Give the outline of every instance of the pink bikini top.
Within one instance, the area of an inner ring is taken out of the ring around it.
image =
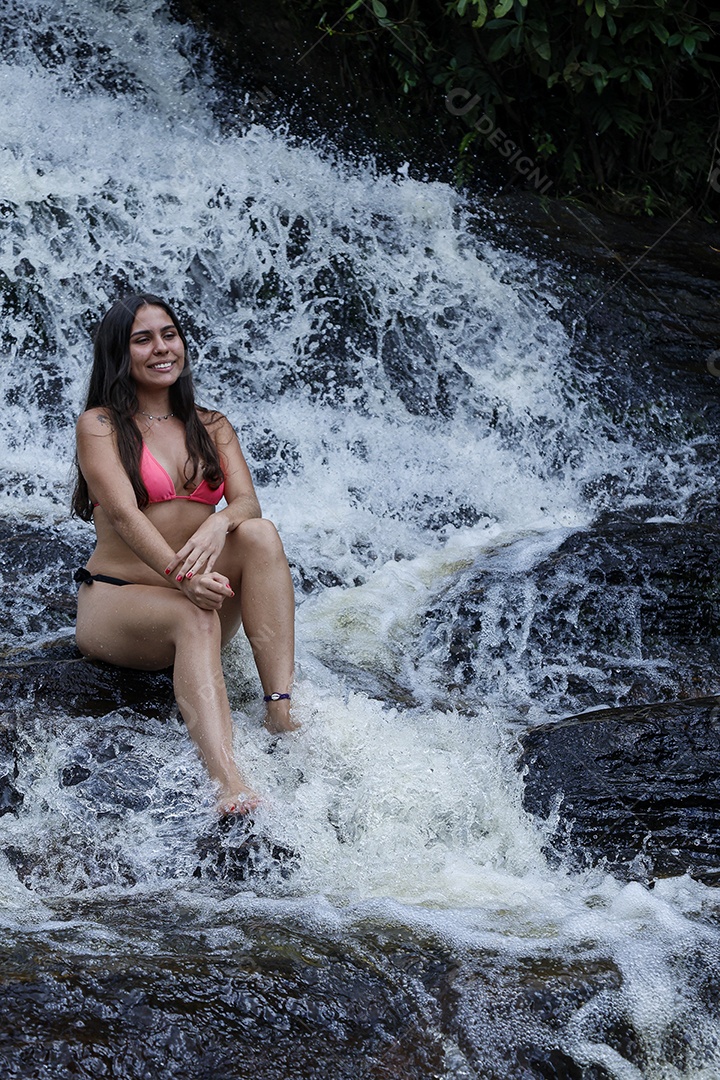
[[[140,471],[143,482],[148,492],[149,504],[154,504],[179,499],[197,502],[209,505],[217,505],[223,496],[225,485],[223,480],[216,489],[211,489],[204,478],[193,492],[187,495],[177,494],[172,479],[166,470],[151,453],[147,446],[144,442],[140,465]],[[97,502],[92,506],[99,506]]]
[[[177,499],[199,502],[210,505],[217,505],[223,496],[224,490],[224,480],[216,489],[211,489],[204,478],[190,495],[180,495],[176,493],[174,484],[169,474],[152,454],[144,442],[140,465],[140,470],[143,481],[147,490],[150,504]]]

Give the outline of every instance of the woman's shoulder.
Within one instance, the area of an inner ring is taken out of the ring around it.
[[[226,416],[219,410],[215,408],[208,408],[196,404],[195,408],[198,415],[201,420],[206,426],[216,422],[228,422]]]
[[[223,413],[216,409],[208,409],[200,406],[196,406],[196,410],[199,418],[206,428],[211,437],[216,441],[218,437],[223,438],[236,435],[234,429],[228,418]]]
[[[113,425],[109,409],[102,407],[94,407],[84,411],[79,417],[77,421],[76,428],[78,434],[109,434],[113,429]]]

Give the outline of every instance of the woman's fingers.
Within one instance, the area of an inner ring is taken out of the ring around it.
[[[178,582],[184,578],[191,578],[203,572],[209,572],[208,560],[212,556],[201,548],[195,546],[175,568],[175,575]]]
[[[227,533],[226,525],[215,515],[211,515],[196,531],[176,554],[166,569],[166,575],[174,577],[179,582],[187,578],[191,579],[201,573],[212,573],[216,561],[224,546]]]
[[[182,560],[181,559],[178,553],[171,560],[168,564],[165,570],[165,574],[171,578]]]
[[[215,591],[221,596],[223,600],[227,598],[235,595],[228,578],[221,574],[214,572],[207,575]]]
[[[176,556],[175,564],[171,566],[169,572],[175,575],[178,581],[188,577],[196,576],[201,573],[212,573],[219,552],[198,545],[192,547],[189,551],[181,550]]]
[[[200,557],[202,553],[202,549],[197,548],[189,542],[175,554],[165,570],[165,574],[171,577],[175,577],[179,581],[183,579],[189,571],[196,573],[200,570]]]
[[[200,573],[211,574],[215,559],[212,553],[201,550],[193,552],[184,565],[178,572],[182,572],[184,576],[189,577],[195,576]]]
[[[228,579],[223,575],[216,573],[209,574],[204,573],[197,576],[186,576],[181,584],[181,589],[189,599],[199,607],[207,609],[219,609],[225,600],[234,596],[234,593]]]

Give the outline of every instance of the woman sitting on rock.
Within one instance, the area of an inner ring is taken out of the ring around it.
[[[85,569],[78,570],[79,590],[76,641],[83,655],[119,666],[151,671],[173,666],[174,691],[185,723],[217,787],[219,813],[246,812],[258,805],[259,798],[239,769],[233,754],[231,714],[221,664],[220,648],[243,626],[253,650],[266,704],[266,726],[275,733],[297,728],[289,712],[294,646],[294,594],[288,564],[275,525],[263,518],[247,465],[233,427],[222,414],[196,406],[185,337],[171,307],[153,295],[135,295],[117,303],[105,314],[95,337],[94,361],[86,405],[77,425],[78,476],[73,501],[73,513],[95,524],[98,543]],[[223,496],[227,504],[220,512],[215,509]]]

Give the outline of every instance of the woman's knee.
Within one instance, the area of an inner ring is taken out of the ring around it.
[[[273,522],[265,518],[249,518],[244,521],[230,534],[242,550],[246,551],[255,550],[267,555],[278,555],[283,553],[282,541]]]
[[[183,635],[195,638],[220,636],[220,620],[216,610],[201,609],[188,600],[186,603],[178,605],[177,619],[174,623],[177,636]]]

